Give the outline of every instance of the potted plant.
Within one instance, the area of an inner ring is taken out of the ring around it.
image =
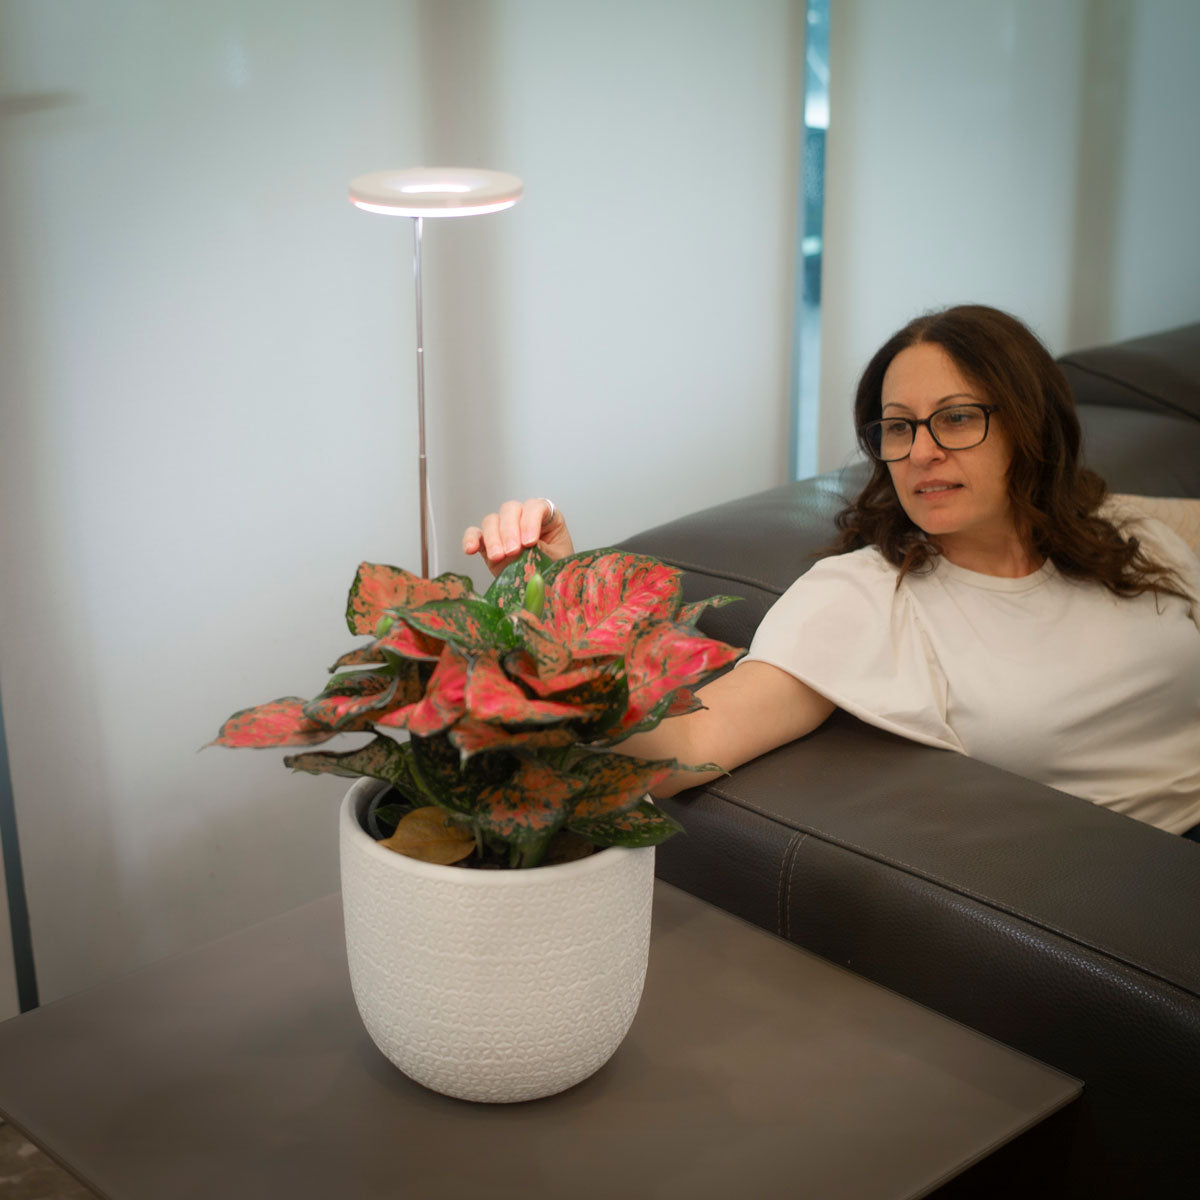
[[[509,1101],[551,1094],[584,1079],[607,1060],[626,1033],[640,999],[648,949],[654,846],[680,830],[646,795],[681,763],[630,757],[614,747],[665,718],[701,707],[693,689],[741,654],[694,628],[702,609],[730,598],[684,604],[679,572],[651,558],[612,550],[577,553],[554,563],[536,547],[513,561],[480,596],[466,577],[448,574],[429,580],[390,566],[363,562],[350,589],[345,616],[351,632],[370,639],[337,659],[331,680],[315,699],[286,697],[236,713],[225,722],[214,744],[236,747],[303,747],[283,761],[294,770],[359,778],[343,802],[340,825],[342,885],[351,980],[363,1022],[381,1050],[408,1075],[433,1089],[467,1099]],[[374,733],[366,745],[339,751],[307,749],[342,733]]]

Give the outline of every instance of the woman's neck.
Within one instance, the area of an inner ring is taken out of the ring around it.
[[[1025,539],[1011,533],[992,538],[972,538],[965,535],[951,535],[933,539],[945,559],[957,566],[981,574],[1007,578],[1020,578],[1036,572],[1044,564],[1044,557]]]

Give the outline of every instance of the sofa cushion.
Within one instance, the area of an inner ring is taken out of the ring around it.
[[[1148,411],[1146,407],[1128,408],[1091,404],[1080,407],[1079,413],[1083,434],[1083,461],[1101,474],[1114,492],[1163,497],[1200,497],[1200,421]]]
[[[1175,532],[1196,554],[1200,557],[1200,499],[1168,498],[1131,495],[1114,495],[1112,499],[1133,508],[1139,513],[1162,522]]]
[[[1067,376],[1078,403],[1083,404],[1149,409],[1200,422],[1200,322],[1155,334],[1095,348],[1071,352],[1058,360]]]

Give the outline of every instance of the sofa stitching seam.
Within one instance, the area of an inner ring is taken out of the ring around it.
[[[809,836],[804,832],[795,829],[782,856],[777,891],[777,930],[782,937],[790,940],[790,907],[792,870],[799,845]]]
[[[852,851],[870,860],[903,870],[913,877],[936,885],[949,892],[1019,918],[1032,926],[1075,945],[1104,955],[1115,962],[1187,995],[1196,995],[1195,990],[1148,967],[1082,936],[1048,924],[1017,907],[1001,903],[980,892],[973,891],[897,858],[890,858],[845,839],[836,837],[822,830],[797,827],[790,820],[711,786],[705,790],[733,804],[808,837],[814,835],[834,846]]]

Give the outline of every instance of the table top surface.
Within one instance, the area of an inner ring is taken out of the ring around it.
[[[116,1200],[195,1200],[329,1197],[566,1196],[579,1200],[627,1194],[693,1200],[730,1195],[913,1198],[927,1193],[1075,1098],[1079,1082],[661,882],[656,885],[653,940],[643,1000],[629,1035],[606,1066],[589,1080],[556,1097],[515,1105],[481,1105],[442,1097],[410,1081],[377,1052],[357,1017],[346,968],[339,896],[333,895],[205,946],[0,1024],[0,1113],[98,1194]]]

